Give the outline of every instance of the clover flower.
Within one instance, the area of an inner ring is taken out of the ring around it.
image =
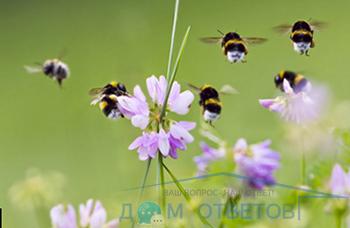
[[[222,158],[225,156],[226,152],[224,148],[220,148],[216,149],[209,146],[209,145],[202,141],[201,143],[200,141],[200,146],[201,150],[203,153],[199,156],[194,157],[194,160],[197,165],[197,175],[201,175],[206,174],[209,164]]]
[[[294,122],[299,124],[311,121],[319,117],[324,106],[324,104],[327,99],[327,95],[325,89],[321,87],[311,88],[311,84],[305,87],[305,89],[297,92],[293,90],[289,82],[284,78],[283,85],[284,94],[273,99],[260,99],[259,102],[263,107],[273,112],[279,113],[282,118],[289,122]]]
[[[339,164],[335,164],[333,168],[331,178],[329,182],[329,187],[333,195],[334,194],[342,195],[349,194],[350,192],[350,171],[347,173],[345,172]]]
[[[107,216],[106,211],[99,200],[95,202],[90,198],[85,205],[81,204],[79,208],[80,219],[79,226],[77,220],[76,212],[73,206],[70,203],[65,209],[64,205],[60,204],[52,208],[50,212],[51,221],[53,228],[79,228],[77,227],[85,228],[89,227],[90,228],[115,228],[119,227],[119,219],[114,219],[108,222],[107,221]]]
[[[165,115],[160,127],[160,116],[163,108],[167,111],[171,111],[180,115],[184,115],[188,113],[194,98],[194,95],[188,90],[181,92],[181,86],[175,81],[171,88],[167,102],[167,107],[163,107],[166,97],[168,83],[164,76],[156,77],[151,75],[146,81],[148,93],[151,99],[151,104],[148,104],[144,94],[139,85],[135,86],[133,96],[122,96],[118,97],[118,102],[120,110],[125,117],[131,120],[132,125],[143,130],[142,135],[136,138],[129,147],[130,151],[137,149],[140,161],[156,157],[158,151],[165,157],[169,156],[175,159],[178,157],[177,150],[185,150],[188,144],[192,142],[194,137],[188,132],[195,127],[195,122],[177,121],[170,119]]]
[[[266,186],[273,185],[275,181],[273,174],[279,167],[279,163],[280,157],[278,153],[270,149],[271,142],[268,140],[262,142],[254,145],[248,145],[245,139],[241,138],[236,143],[234,147],[234,159],[238,166],[238,171],[243,175],[247,177],[246,181],[249,186],[256,189],[262,189]]]

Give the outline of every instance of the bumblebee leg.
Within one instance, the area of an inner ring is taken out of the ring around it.
[[[310,56],[308,51],[308,49],[305,53],[306,56]]]

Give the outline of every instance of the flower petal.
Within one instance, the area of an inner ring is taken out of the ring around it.
[[[139,85],[136,85],[134,88],[134,96],[138,99],[145,102],[146,100],[146,98],[144,94]]]
[[[172,126],[170,128],[170,132],[173,137],[178,139],[183,140],[187,143],[191,143],[194,139],[192,135],[184,128],[180,125],[176,124],[172,124]]]
[[[141,129],[145,129],[148,125],[149,121],[149,117],[148,116],[140,115],[136,115],[131,118],[132,125]]]
[[[171,103],[169,103],[169,106],[170,110],[178,114],[183,115],[188,113],[190,105],[191,105],[194,99],[194,97],[193,93],[188,90],[183,92]]]
[[[167,135],[163,129],[160,129],[159,133],[158,134],[158,147],[161,153],[165,156],[167,156],[169,153],[170,148],[169,139],[168,135]]]

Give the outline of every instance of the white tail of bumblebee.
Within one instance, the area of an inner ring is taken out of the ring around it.
[[[24,66],[24,69],[28,72],[26,73],[34,74],[42,72],[42,69],[40,67],[32,66]]]

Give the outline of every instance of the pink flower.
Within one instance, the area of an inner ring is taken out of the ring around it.
[[[118,106],[121,113],[127,118],[131,119],[133,126],[138,127],[144,129],[148,126],[150,119],[149,120],[150,111],[149,106],[147,103],[146,98],[139,85],[134,88],[134,96],[118,96]],[[194,95],[188,90],[181,92],[181,88],[179,84],[175,81],[170,92],[167,104],[169,110],[181,115],[187,114],[190,106],[194,99]],[[153,103],[160,107],[164,104],[165,99],[167,90],[167,82],[164,76],[160,76],[158,80],[155,76],[150,76],[152,77],[147,78],[146,82],[149,95]]]
[[[77,228],[76,214],[73,206],[69,204],[66,209],[62,204],[61,204],[52,208],[50,212],[51,221],[53,228]]]
[[[259,102],[261,106],[273,112],[279,113],[281,117],[287,121],[292,122],[299,123],[297,124],[308,122],[316,119],[320,116],[325,105],[324,105],[327,98],[327,93],[325,88],[319,87],[311,88],[311,84],[305,87],[305,89],[297,92],[294,91],[287,80],[284,78],[283,85],[284,94],[273,99],[260,99]]]
[[[187,148],[187,144],[193,142],[193,136],[188,132],[195,127],[195,123],[179,121],[179,122],[167,118],[167,112],[162,118],[162,123],[160,123],[160,117],[162,114],[163,107],[166,97],[168,83],[164,76],[157,77],[152,76],[146,79],[147,88],[152,104],[148,105],[145,96],[139,86],[134,87],[134,96],[124,96],[118,97],[119,108],[122,114],[131,120],[133,125],[144,130],[141,136],[140,136],[133,141],[129,147],[130,150],[137,150],[140,160],[145,160],[155,158],[158,151],[165,157],[169,156],[175,159],[178,157],[177,150],[184,150]],[[189,109],[194,99],[194,95],[188,90],[181,92],[181,87],[175,80],[170,91],[165,110],[174,112],[181,115],[184,115],[189,112]]]
[[[345,172],[339,164],[335,164],[333,168],[331,178],[329,182],[329,187],[331,190],[332,194],[334,194],[345,195],[350,193],[350,171],[347,173]]]
[[[94,203],[93,199],[89,199],[85,205],[81,204],[79,208],[80,216],[80,227],[85,228],[89,227],[90,228],[119,228],[119,219],[114,219],[107,223],[107,215],[106,211],[99,200]],[[51,218],[52,224],[54,228],[77,228],[77,222],[75,209],[72,205],[68,205],[67,210],[65,210],[63,205],[60,204],[51,209]]]
[[[171,124],[170,131],[168,132],[161,128],[159,132],[143,132],[142,136],[140,136],[133,141],[129,147],[129,150],[133,150],[137,149],[138,154],[140,160],[146,160],[151,158],[155,158],[158,150],[165,157],[169,156],[175,159],[177,158],[177,149],[186,150],[186,144],[191,143],[193,139],[192,135],[188,131],[192,130],[195,126],[195,123],[187,122],[175,122]]]

